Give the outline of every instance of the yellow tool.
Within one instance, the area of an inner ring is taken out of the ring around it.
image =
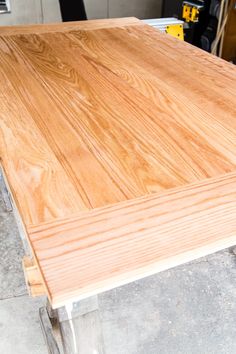
[[[184,37],[183,24],[172,24],[167,26],[165,32],[181,40],[184,40]]]
[[[184,28],[183,30],[184,21],[180,20],[177,19],[172,17],[173,18],[161,18],[153,19],[141,20],[145,23],[159,30],[160,31],[165,32],[181,40],[184,40]]]
[[[200,9],[201,10],[203,9],[203,5],[188,1],[183,1],[183,12],[182,16],[184,20],[185,19],[186,22],[198,22],[199,18]]]

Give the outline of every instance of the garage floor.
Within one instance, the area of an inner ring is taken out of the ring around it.
[[[236,354],[236,348],[236,257],[231,250],[226,250],[207,257],[161,273],[111,291],[99,296],[106,354]],[[21,260],[24,253],[14,220],[12,215],[3,211],[3,204],[0,199],[0,354],[47,354],[38,320],[38,310],[45,302],[44,298],[32,299],[28,298],[21,267]]]

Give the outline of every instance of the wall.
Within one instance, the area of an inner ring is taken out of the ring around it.
[[[41,23],[42,21],[42,17],[41,4],[39,0],[10,0],[11,8],[11,13],[1,14],[0,15],[0,25],[6,25],[34,23]]]
[[[153,18],[161,16],[161,8],[162,0],[84,0],[85,5],[88,18],[90,19],[95,18],[118,17],[123,17],[134,16],[140,18]],[[56,22],[61,21],[61,18],[58,0],[10,0],[11,6],[11,14],[0,14],[0,25],[13,25],[20,24],[41,23]]]
[[[49,22],[56,22],[61,21],[61,17],[60,12],[58,0],[10,0],[11,8],[11,13],[0,14],[0,25],[8,25],[27,24]]]
[[[103,18],[107,18],[108,16],[108,1],[110,0],[84,0],[84,2],[88,19]]]
[[[125,17],[134,16],[140,18],[140,19],[149,18],[161,17],[161,12],[162,0],[84,0],[85,5],[88,17],[89,18],[95,18],[118,17]]]
[[[57,22],[61,21],[61,16],[59,4],[58,0],[41,0],[42,2],[43,17],[43,21],[44,23]]]

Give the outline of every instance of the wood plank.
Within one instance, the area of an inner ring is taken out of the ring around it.
[[[24,224],[35,223],[58,217],[60,213],[62,217],[67,213],[73,213],[75,209],[80,210],[85,210],[86,208],[77,189],[72,183],[70,178],[64,171],[62,166],[51,149],[45,138],[40,132],[37,126],[31,118],[30,114],[22,103],[16,93],[14,96],[14,90],[1,67],[0,69],[2,80],[0,86],[0,108],[1,112],[0,129],[0,151],[1,165],[4,169],[6,178],[10,186],[12,194],[23,220]],[[24,89],[19,83],[18,90]]]
[[[85,21],[76,21],[60,23],[40,24],[13,26],[0,26],[0,36],[10,36],[14,34],[16,35],[37,33],[58,32],[62,31],[81,30],[93,30],[105,28],[112,28],[128,26],[137,25],[142,25],[141,21],[134,17],[123,17],[125,18],[104,19],[100,19]]]
[[[62,306],[68,300],[78,300],[129,282],[188,261],[226,247],[234,245],[236,241],[236,172],[230,174],[172,190],[165,193],[151,195],[88,212],[73,217],[35,226],[28,227],[28,232],[40,266],[46,281],[51,302],[54,308]]]
[[[25,278],[29,295],[33,297],[42,296],[42,295],[46,295],[46,293],[43,281],[37,266],[34,260],[28,256],[25,256],[22,261]]]
[[[2,68],[10,81],[11,88],[17,92],[21,106],[29,112],[34,123],[46,141],[58,161],[80,195],[78,207],[90,209],[156,192],[231,171],[235,168],[236,158],[234,153],[235,145],[235,136],[232,130],[234,119],[229,127],[210,117],[210,106],[207,110],[199,109],[190,103],[184,105],[185,95],[176,98],[174,93],[180,91],[174,85],[178,84],[178,79],[167,86],[164,80],[160,80],[159,75],[150,75],[146,68],[143,56],[137,54],[135,73],[138,77],[136,87],[111,71],[108,62],[115,63],[116,59],[110,58],[107,53],[112,48],[117,55],[116,40],[112,46],[110,39],[110,33],[105,30],[98,33],[106,44],[104,33],[107,34],[109,47],[104,47],[98,39],[91,42],[98,56],[103,50],[105,55],[95,60],[87,44],[83,44],[83,33],[80,46],[73,42],[74,33],[68,37],[62,34],[53,35],[13,36],[7,40],[3,37],[0,43],[2,51],[0,55]],[[65,217],[72,210],[63,208],[60,201],[58,214],[40,213],[43,198],[36,199],[33,195],[35,188],[33,184],[24,184],[32,198],[30,207],[27,211],[35,214],[27,216],[26,223],[41,222],[54,218],[64,211]],[[119,66],[130,72],[131,65],[129,57],[133,58],[126,48],[127,44],[123,41],[119,51],[125,53],[119,60]],[[15,188],[22,189],[21,177],[26,172],[17,166],[18,181],[10,181],[13,177],[9,175],[10,184],[15,184]],[[2,139],[6,146],[14,143],[6,133]],[[7,157],[7,161],[14,160],[17,156],[13,150]],[[222,85],[228,85],[228,79],[224,81],[220,75],[218,81]],[[150,99],[144,92],[155,92]],[[115,29],[119,36],[123,36],[123,30]],[[216,119],[226,113],[220,109]],[[23,131],[26,122],[22,121],[19,128]],[[86,32],[85,40],[91,41],[90,35]],[[227,112],[228,116],[233,116],[229,106]],[[151,67],[156,68],[158,63],[154,61]],[[41,177],[41,188],[43,192],[44,184]],[[137,91],[137,86],[141,88],[143,92]],[[29,94],[23,87],[28,87]],[[67,196],[72,193],[68,190]]]
[[[133,18],[46,25],[37,25],[0,29],[0,158],[12,195],[28,234],[28,238],[45,287],[54,307],[60,306],[72,299],[85,297],[228,246],[235,242],[235,217],[236,127],[236,71],[234,66],[176,39],[161,33]]]

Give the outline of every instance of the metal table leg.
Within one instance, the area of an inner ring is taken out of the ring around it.
[[[69,304],[56,310],[60,328],[63,346],[65,354],[105,354],[102,332],[99,313],[97,296],[95,296],[90,298]]]
[[[46,307],[43,307],[39,309],[39,315],[41,328],[43,333],[46,344],[48,349],[48,353],[51,354],[60,354],[59,348],[57,343],[53,334],[53,331],[51,323],[49,319],[48,313]]]
[[[60,350],[53,333],[52,325],[58,324],[61,336],[61,343],[63,347],[63,354],[105,354],[101,325],[98,306],[98,298],[95,296],[90,298],[69,304],[56,310],[52,310],[48,301],[46,308],[45,306],[39,310],[41,326],[49,353],[50,354],[60,354]]]

